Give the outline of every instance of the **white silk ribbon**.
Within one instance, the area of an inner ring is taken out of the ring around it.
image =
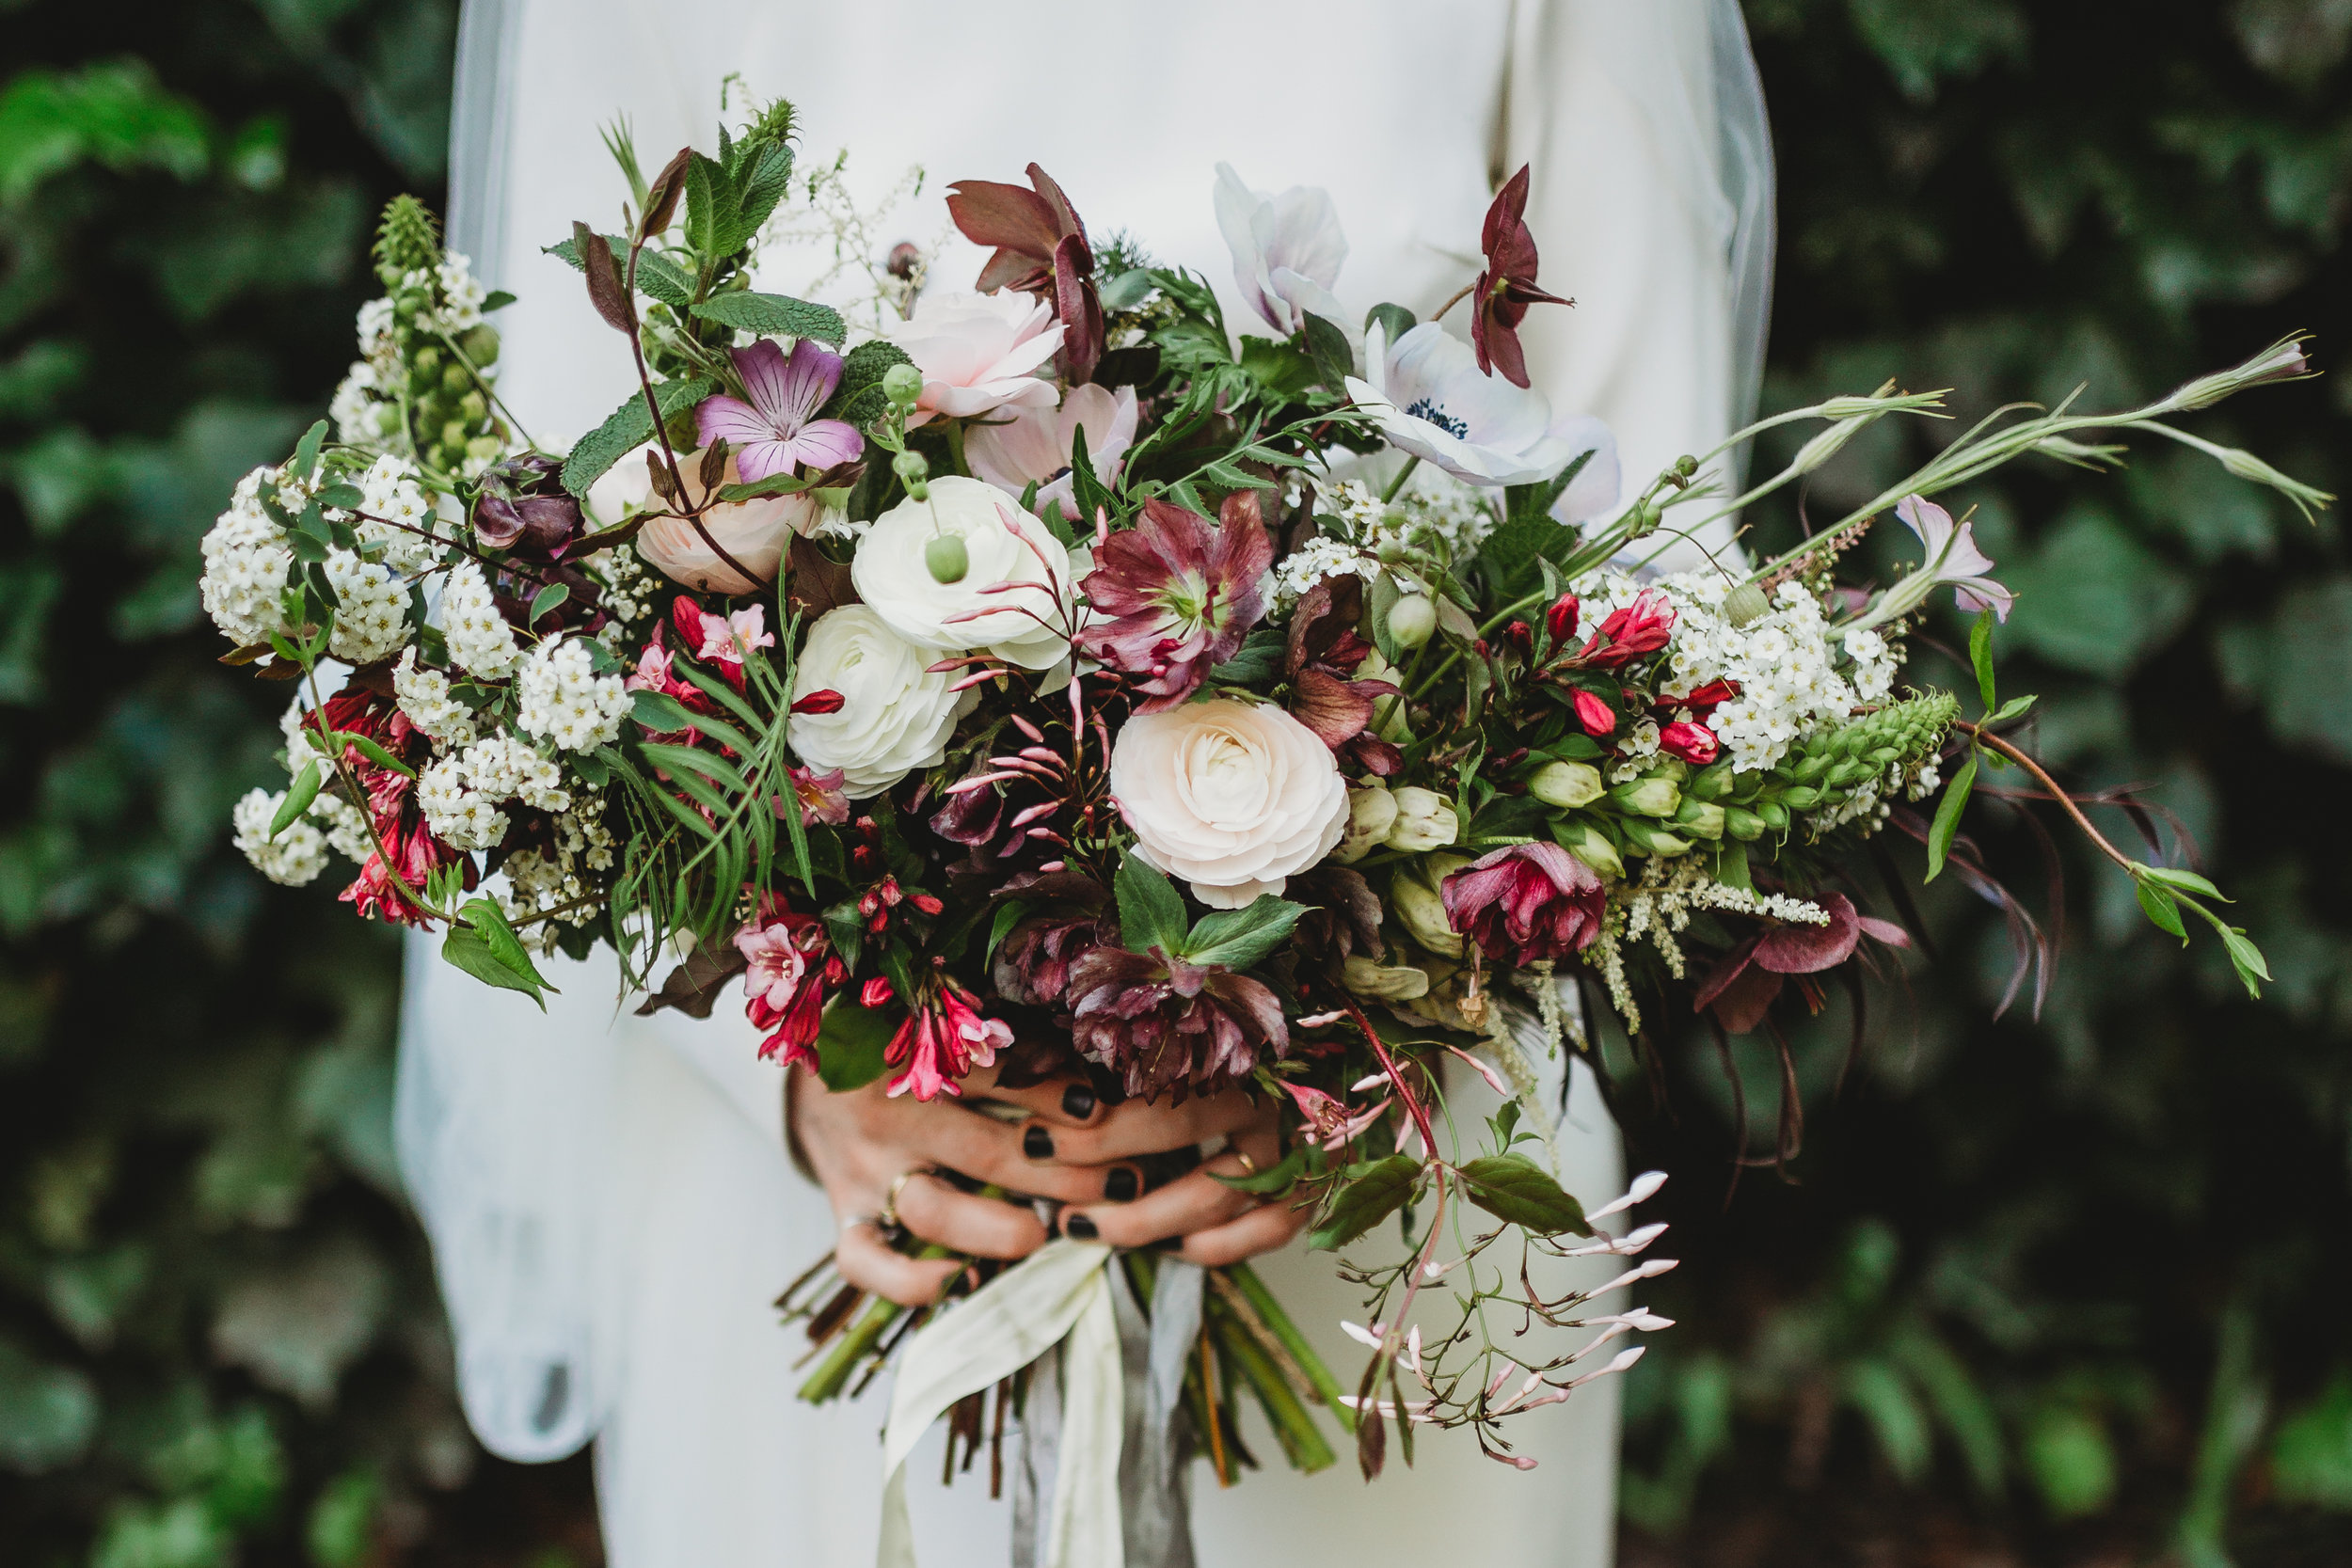
[[[884,1491],[877,1568],[918,1568],[904,1476],[906,1460],[926,1431],[960,1400],[985,1389],[1062,1344],[1060,1438],[1041,1568],[1124,1568],[1119,1471],[1123,1431],[1123,1377],[1120,1331],[1107,1266],[1114,1255],[1107,1245],[1061,1239],[1051,1242],[943,1315],[910,1340],[897,1374],[884,1438]]]

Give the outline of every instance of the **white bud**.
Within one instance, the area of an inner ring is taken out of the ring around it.
[[[1453,803],[1438,793],[1416,786],[1406,786],[1393,792],[1395,816],[1386,834],[1386,841],[1391,847],[1411,853],[1426,852],[1455,843],[1460,826]]]
[[[1581,807],[1601,797],[1606,787],[1601,774],[1589,765],[1579,762],[1553,761],[1545,765],[1529,780],[1529,793],[1545,803],[1565,809]]]

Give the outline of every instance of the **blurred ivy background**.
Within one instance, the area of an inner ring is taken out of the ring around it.
[[[584,1465],[522,1470],[482,1456],[458,1417],[427,1259],[400,1202],[388,1135],[397,948],[312,891],[268,888],[227,848],[227,806],[269,773],[278,691],[222,668],[195,605],[197,543],[238,473],[286,450],[347,362],[369,215],[399,188],[438,200],[455,6],[449,0],[0,0],[0,1560],[48,1568],[407,1563],[588,1568],[598,1560]],[[2064,949],[2037,1019],[2032,987],[1994,1022],[2013,960],[2001,917],[1947,877],[1922,902],[1940,961],[1872,990],[1871,1041],[1849,1066],[1842,1001],[1797,1042],[1804,1151],[1730,1184],[1734,1102],[1709,1038],[1661,1035],[1664,1101],[1616,1043],[1633,1157],[1677,1172],[1665,1200],[1686,1264],[1651,1303],[1682,1321],[1630,1380],[1623,1558],[1629,1567],[2352,1562],[2352,574],[2342,534],[2173,451],[2144,450],[2106,479],[2040,465],[1963,497],[2021,604],[2000,639],[2010,689],[2045,693],[2031,740],[2079,788],[2144,784],[2167,848],[2221,879],[2278,974],[2259,1005],[2238,993],[2209,940],[2184,953],[2139,920],[2125,886],[2054,831],[2070,897],[2054,909],[2029,803],[1977,807],[1979,847]],[[1782,245],[1770,403],[1902,383],[1963,388],[1965,418],[2007,398],[2139,398],[2307,326],[2329,367],[2352,337],[2343,243],[2352,194],[2352,0],[2153,0],[2129,8],[1995,0],[1749,0],[1782,162]],[[2193,427],[2344,491],[2352,380],[2256,392]],[[1814,479],[1805,510],[1821,518],[1890,478],[1933,431],[1886,425]],[[1780,1064],[1737,1052],[1751,1153],[1773,1145]],[[1965,686],[1927,644],[1965,634],[1947,617],[1919,645],[1922,675]],[[1788,507],[1753,519],[1768,546],[1803,526]]]

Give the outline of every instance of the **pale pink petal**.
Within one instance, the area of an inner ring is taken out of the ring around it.
[[[776,439],[771,432],[764,438],[751,441],[736,449],[733,463],[741,483],[755,483],[780,473],[788,473],[792,467],[794,443]]]
[[[776,441],[779,432],[755,407],[730,396],[717,395],[705,400],[696,407],[696,425],[699,443],[706,446],[722,437],[738,450],[752,443]]]
[[[819,471],[857,460],[864,451],[864,438],[854,427],[844,421],[828,420],[806,424],[786,446],[791,459],[813,470]]]

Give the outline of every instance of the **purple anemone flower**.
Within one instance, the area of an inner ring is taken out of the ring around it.
[[[843,359],[820,342],[805,337],[797,342],[788,359],[776,342],[765,339],[730,352],[751,399],[749,403],[723,394],[705,399],[696,409],[697,435],[705,446],[723,437],[732,449],[740,481],[750,484],[780,473],[788,474],[797,464],[816,472],[855,461],[863,454],[863,436],[846,421],[811,418],[833,393],[842,374]]]

